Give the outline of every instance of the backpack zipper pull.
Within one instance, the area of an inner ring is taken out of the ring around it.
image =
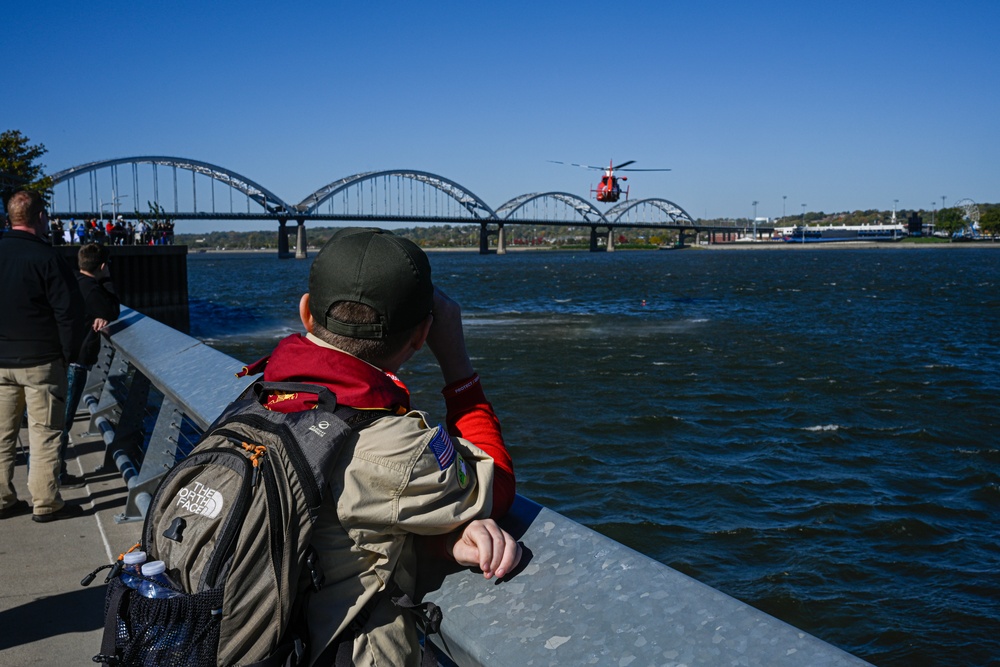
[[[255,491],[259,483],[260,475],[260,466],[267,452],[267,448],[261,445],[251,445],[243,441],[242,447],[249,452],[251,452],[250,460],[253,466],[251,482],[251,488]]]
[[[260,445],[252,445],[246,442],[242,442],[242,447],[248,452],[250,452],[250,461],[253,467],[251,482],[251,488],[255,491],[258,485],[260,477],[260,465],[267,451],[267,447]]]

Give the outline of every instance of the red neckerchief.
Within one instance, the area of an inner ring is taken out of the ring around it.
[[[406,412],[410,405],[409,392],[405,386],[394,374],[379,369],[349,354],[315,344],[300,334],[294,334],[279,342],[272,354],[244,368],[242,375],[256,374],[263,370],[265,382],[304,382],[325,386],[335,393],[338,403],[361,409],[389,409],[395,412]],[[268,397],[267,407],[281,412],[292,412],[313,408],[316,403],[314,394],[273,394]]]

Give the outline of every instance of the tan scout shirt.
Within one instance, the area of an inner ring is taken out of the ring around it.
[[[364,605],[387,586],[399,566],[413,572],[412,550],[407,547],[410,534],[431,535],[448,533],[471,520],[489,517],[492,507],[493,461],[487,454],[465,439],[449,437],[442,426],[428,427],[425,413],[410,411],[406,416],[387,416],[360,430],[346,444],[332,479],[332,498],[324,503],[313,537],[327,581],[323,589],[309,598],[308,617],[312,660],[344,629]],[[395,624],[369,623],[376,628],[357,640],[354,651],[367,654],[364,664],[397,666],[405,663],[399,653],[407,644],[419,660],[419,647],[400,635],[402,625],[397,618]],[[449,443],[455,450],[449,463]],[[384,597],[397,594],[390,589]],[[386,613],[381,601],[378,609]]]

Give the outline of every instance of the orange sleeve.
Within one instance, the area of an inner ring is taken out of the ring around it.
[[[448,385],[441,391],[445,399],[447,412],[446,421],[449,434],[461,437],[471,442],[488,454],[493,459],[496,469],[494,479],[492,519],[497,519],[505,515],[513,503],[516,490],[513,462],[503,440],[500,424],[492,406],[486,398],[477,373],[471,377]]]

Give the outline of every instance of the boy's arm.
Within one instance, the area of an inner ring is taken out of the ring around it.
[[[447,408],[447,427],[450,434],[465,438],[487,453],[494,461],[496,469],[491,517],[496,518],[504,515],[514,501],[515,483],[512,460],[505,446],[497,417],[483,391],[478,377],[475,373],[465,345],[460,305],[435,287],[433,311],[434,320],[426,343],[435,356],[442,371],[446,386],[443,392]]]
[[[514,501],[516,484],[512,459],[503,440],[500,424],[492,406],[485,397],[478,375],[450,384],[443,391],[447,408],[447,429],[451,435],[461,437],[476,445],[493,459],[495,468],[493,490],[493,504],[490,516],[495,519],[504,516]]]

